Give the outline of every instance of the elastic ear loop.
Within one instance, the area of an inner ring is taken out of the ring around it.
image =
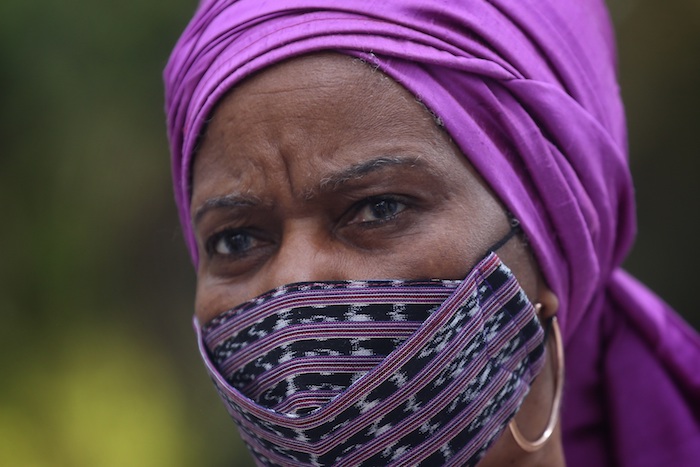
[[[535,452],[542,448],[549,440],[554,431],[558,421],[564,382],[564,366],[563,345],[560,330],[556,316],[550,319],[548,328],[552,328],[554,337],[556,350],[556,359],[557,367],[555,385],[555,393],[551,411],[548,423],[543,433],[537,440],[533,441],[527,440],[520,431],[514,418],[510,421],[508,426],[513,437],[520,448],[527,452]],[[536,306],[538,313],[542,306],[539,302]]]

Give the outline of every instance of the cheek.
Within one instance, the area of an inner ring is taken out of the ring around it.
[[[539,298],[539,290],[541,278],[538,272],[538,268],[533,256],[528,247],[525,245],[520,237],[516,237],[501,248],[497,253],[506,266],[510,268],[531,302],[536,303]]]
[[[244,295],[245,289],[241,284],[229,283],[222,283],[214,279],[204,277],[200,277],[197,281],[195,300],[195,315],[201,324],[205,324],[215,317],[250,298]]]
[[[375,267],[380,264],[383,270],[381,274],[385,277],[407,279],[463,279],[470,269],[485,254],[487,246],[462,226],[448,223],[433,223],[422,231],[403,240],[400,245],[387,255],[384,261],[374,261]]]
[[[195,315],[201,325],[203,325],[222,312],[222,307],[225,306],[223,302],[223,297],[218,296],[210,290],[204,285],[202,280],[198,280],[197,285],[195,299]]]
[[[435,217],[423,230],[422,241],[414,246],[412,254],[417,260],[417,264],[425,268],[433,277],[445,279],[462,279],[478,261],[482,259],[492,245],[507,232],[505,217],[502,210],[497,203],[485,202],[477,206],[455,204],[453,208]]]

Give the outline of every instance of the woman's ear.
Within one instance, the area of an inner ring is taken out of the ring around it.
[[[556,315],[559,308],[559,301],[557,296],[541,281],[536,301],[542,305],[539,311],[539,318],[543,321]]]

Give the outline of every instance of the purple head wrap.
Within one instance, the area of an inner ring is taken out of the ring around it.
[[[204,0],[177,45],[165,72],[168,124],[176,199],[189,250],[196,263],[197,253],[190,217],[190,186],[192,159],[198,139],[217,102],[237,83],[257,71],[291,57],[328,49],[365,59],[408,89],[445,123],[446,130],[505,205],[520,219],[547,282],[560,299],[560,320],[566,345],[567,382],[562,418],[568,465],[590,466],[695,465],[700,457],[700,341],[666,304],[618,268],[632,243],[635,227],[633,193],[628,167],[624,115],[617,84],[613,33],[603,1],[521,0],[386,0],[300,0],[274,1],[248,0]]]

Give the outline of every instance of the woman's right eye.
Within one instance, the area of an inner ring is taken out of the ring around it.
[[[256,240],[249,232],[242,230],[225,230],[215,234],[207,241],[207,250],[210,256],[217,256],[238,257],[243,256],[255,246]]]

